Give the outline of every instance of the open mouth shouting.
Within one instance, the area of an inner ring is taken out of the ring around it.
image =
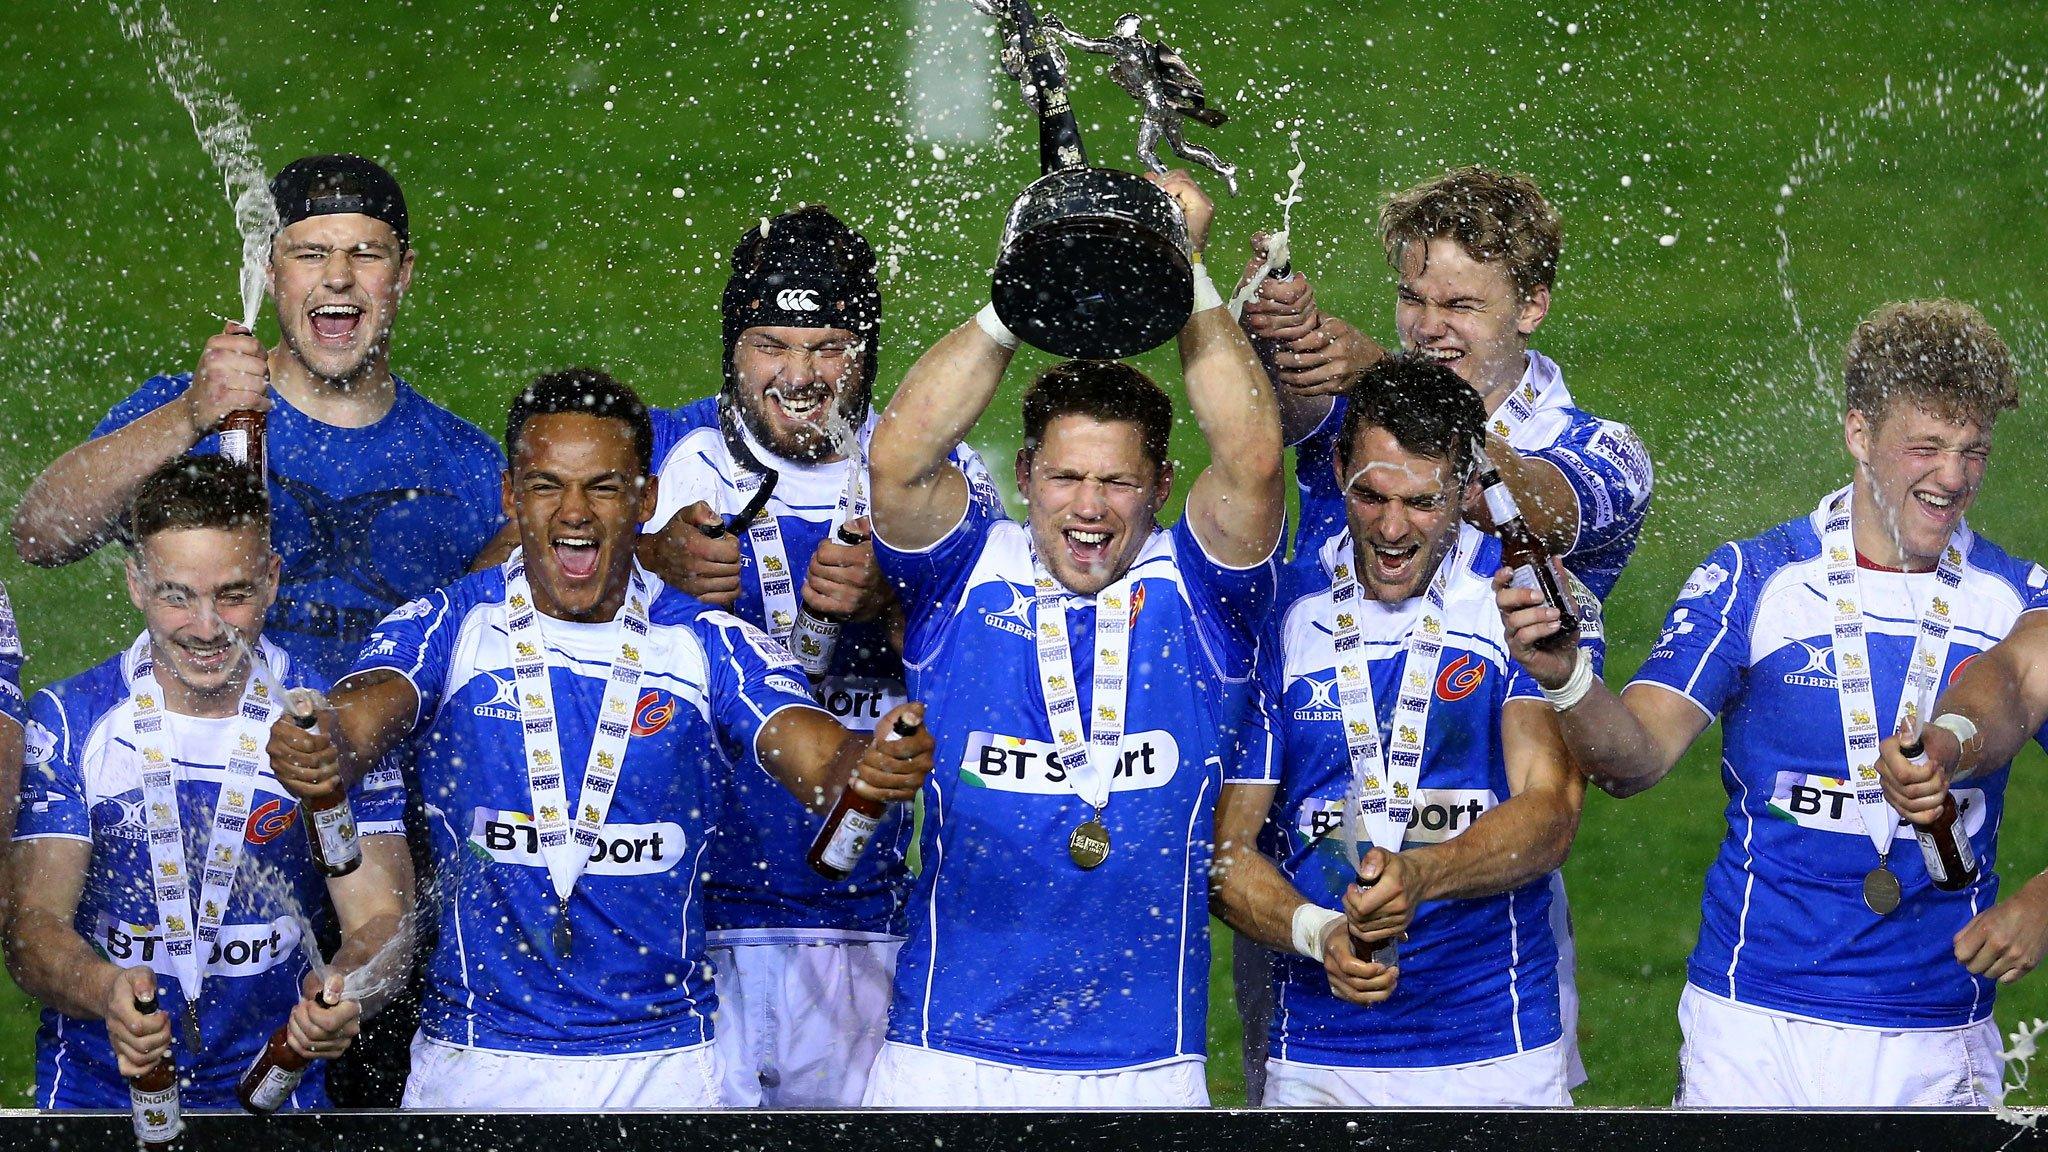
[[[210,675],[228,671],[237,654],[235,645],[229,639],[206,642],[179,640],[175,642],[187,671],[197,675]]]
[[[566,579],[579,582],[593,579],[597,574],[599,567],[599,544],[596,538],[585,536],[556,536],[552,542],[552,550],[558,568]]]
[[[1464,350],[1456,348],[1431,346],[1417,346],[1411,350],[1414,354],[1428,361],[1455,368],[1465,355]]]
[[[1080,528],[1063,529],[1062,537],[1070,557],[1076,565],[1085,569],[1097,567],[1108,562],[1113,534],[1107,530]]]
[[[815,428],[823,426],[828,421],[833,394],[830,389],[791,391],[770,387],[764,391],[768,406],[783,421]]]
[[[308,314],[316,341],[324,347],[345,347],[352,342],[365,317],[364,309],[357,305],[342,303],[332,303],[316,306]]]
[[[1912,504],[1917,507],[1921,514],[1938,525],[1946,528],[1951,527],[1960,519],[1963,502],[1960,494],[1946,494],[1932,489],[1917,489],[1912,492]]]
[[[1370,572],[1376,584],[1398,586],[1407,584],[1416,574],[1421,552],[1421,542],[1400,546],[1393,546],[1373,541],[1369,547]]]

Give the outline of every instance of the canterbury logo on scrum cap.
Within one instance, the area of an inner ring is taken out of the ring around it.
[[[778,291],[776,297],[776,306],[783,311],[814,312],[821,309],[816,301],[817,290],[802,288],[786,288]]]

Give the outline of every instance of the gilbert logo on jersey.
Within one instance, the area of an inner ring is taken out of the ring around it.
[[[963,784],[1016,793],[1067,796],[1071,794],[1066,771],[1057,754],[1056,744],[976,730],[969,735],[960,766],[960,779]],[[1179,747],[1173,735],[1163,729],[1124,734],[1121,760],[1110,783],[1112,792],[1160,788],[1170,783],[1179,769]]]
[[[672,822],[649,824],[606,824],[599,832],[585,874],[619,876],[661,874],[672,870],[682,859],[685,841],[681,826]],[[529,814],[481,807],[475,808],[468,846],[479,858],[496,863],[545,869],[546,863],[539,846],[538,830]]]

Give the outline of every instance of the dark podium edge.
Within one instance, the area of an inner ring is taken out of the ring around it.
[[[1982,1111],[1680,1111],[1651,1109],[1401,1110],[1211,1110],[1075,1111],[991,1110],[886,1111],[524,1112],[460,1113],[365,1111],[283,1114],[269,1118],[219,1113],[191,1114],[179,1148],[194,1152],[280,1147],[299,1152],[451,1152],[474,1149],[669,1151],[678,1148],[792,1150],[797,1148],[1082,1152],[1129,1148],[1156,1152],[1287,1152],[1310,1147],[1425,1152],[1458,1149],[1486,1152],[1551,1148],[1580,1152],[1673,1152],[1695,1148],[1853,1150],[1857,1152],[2048,1149],[2048,1131],[2025,1128]],[[0,1149],[62,1152],[132,1152],[136,1147],[127,1112],[44,1113],[0,1110]]]

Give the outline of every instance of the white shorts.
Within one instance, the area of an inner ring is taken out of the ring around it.
[[[869,1067],[886,1036],[896,959],[901,940],[866,942],[773,943],[712,946],[708,952],[715,969],[718,1006],[715,1035],[725,1077],[724,1103],[733,1107],[808,1108],[852,1108],[862,1103]]]
[[[1333,1107],[1362,1108],[1459,1107],[1465,1108],[1570,1106],[1572,1102],[1567,1083],[1569,1050],[1561,1040],[1537,1049],[1485,1061],[1438,1067],[1370,1069],[1326,1066],[1269,1058],[1266,1069],[1264,1103],[1271,1107]]]
[[[610,1056],[550,1056],[457,1046],[416,1034],[411,1049],[411,1071],[405,1086],[402,1107],[409,1110],[563,1110],[704,1109],[720,1107],[721,1078],[715,1044],[706,1043],[671,1051]]]
[[[1675,1106],[1689,1108],[1962,1107],[1986,1108],[2003,1098],[2003,1062],[1996,1022],[1990,1019],[1957,1028],[1892,1031],[1823,1023],[1740,1004],[1687,984],[1678,1010],[1683,1040]]]
[[[1071,1072],[1035,1069],[995,1063],[894,1042],[884,1043],[869,1075],[863,1106],[919,1108],[1206,1108],[1208,1103],[1204,1058],[1194,1055],[1138,1068],[1100,1072]]]

